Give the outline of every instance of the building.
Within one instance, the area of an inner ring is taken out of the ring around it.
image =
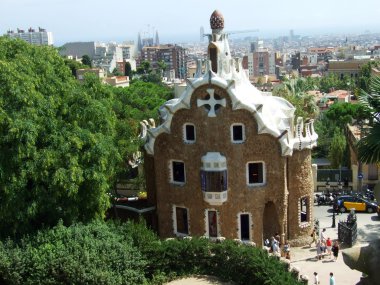
[[[11,38],[19,38],[31,44],[36,45],[53,45],[53,37],[52,32],[48,32],[44,29],[39,27],[38,30],[32,29],[34,28],[29,28],[27,32],[18,28],[16,32],[12,30],[7,31],[6,35],[10,37]]]
[[[255,50],[247,55],[247,60],[244,65],[247,65],[250,78],[262,76],[267,75],[271,75],[275,74],[275,69],[276,65],[275,60],[275,53],[270,52],[269,50],[263,47],[263,41],[259,41],[256,43],[251,43],[251,50]],[[252,45],[254,45],[254,49],[252,49]],[[243,60],[244,62],[244,57]]]
[[[75,58],[82,58],[83,55],[88,55],[92,60],[95,55],[96,43],[92,41],[93,42],[72,42],[66,43],[60,48],[59,53],[63,56],[71,56]]]
[[[273,96],[265,96],[251,84],[239,61],[232,59],[227,34],[223,32],[224,18],[218,11],[214,11],[210,19],[212,34],[209,38],[207,61],[202,73],[202,60],[197,61],[197,71],[194,78],[188,79],[186,88],[180,97],[168,101],[160,109],[161,123],[142,132],[146,140],[144,161],[149,205],[154,205],[156,226],[161,237],[186,236],[203,236],[213,239],[222,237],[254,242],[261,246],[264,238],[269,238],[278,232],[283,240],[290,240],[295,244],[305,243],[314,226],[312,214],[313,196],[313,179],[311,165],[311,150],[316,144],[317,136],[313,128],[313,121],[304,122],[299,117],[295,124],[294,107],[284,99]]]
[[[349,60],[345,61],[335,60],[330,60],[328,66],[328,73],[331,73],[336,74],[339,78],[343,79],[344,75],[354,79],[358,78],[359,74],[360,71],[362,66],[369,62],[369,60]]]
[[[174,71],[175,78],[185,79],[187,76],[187,53],[186,49],[176,45],[168,44],[167,45],[151,46],[146,46],[142,48],[140,57],[139,59],[139,63],[143,61],[149,61],[153,69],[158,68],[158,61],[163,61],[167,67],[165,76],[170,78],[170,72]]]

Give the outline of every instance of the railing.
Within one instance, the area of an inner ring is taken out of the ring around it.
[[[210,204],[211,205],[221,205],[225,202],[226,202],[228,197],[227,192],[228,191],[216,192],[208,192],[202,191],[204,201]]]
[[[347,222],[341,221],[338,224],[338,237],[339,241],[350,247],[352,247],[355,243],[357,239],[357,222],[349,224]]]

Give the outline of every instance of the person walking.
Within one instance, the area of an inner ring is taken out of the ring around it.
[[[285,240],[285,243],[283,247],[283,251],[284,255],[285,258],[290,260],[290,245],[287,240],[286,242]]]
[[[332,242],[330,238],[328,237],[326,241],[326,244],[327,252],[329,255],[329,256],[331,260],[331,256],[332,250],[331,252],[332,248]]]
[[[314,283],[312,284],[316,285],[320,284],[319,279],[318,273],[316,272],[314,272]]]
[[[325,243],[326,241],[326,230],[324,227],[323,229],[320,236],[321,241]]]
[[[321,242],[320,240],[317,240],[316,245],[317,256],[317,260],[320,260],[322,255],[322,251]]]
[[[334,276],[332,272],[330,272],[330,274],[329,285],[336,285]]]
[[[332,250],[334,258],[334,261],[336,261],[338,256],[339,251],[340,247],[339,249],[339,244],[337,240],[334,243],[333,247],[332,245]]]
[[[316,234],[316,229],[314,228],[311,234],[312,240],[310,244],[309,245],[310,248],[313,243],[317,244],[315,243],[317,243]]]

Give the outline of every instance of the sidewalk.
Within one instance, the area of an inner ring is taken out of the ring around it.
[[[327,255],[321,260],[317,260],[316,255],[316,248],[314,243],[310,248],[309,246],[299,247],[293,247],[291,250],[291,266],[299,267],[301,275],[307,275],[309,278],[309,284],[313,284],[314,276],[313,272],[317,272],[319,276],[320,285],[329,284],[329,276],[330,272],[333,272],[337,284],[352,285],[359,284],[362,273],[356,270],[352,270],[344,263],[341,251],[344,250],[344,245],[340,250],[337,261],[335,262]],[[380,223],[377,223],[376,217],[364,213],[362,214],[358,214],[358,237],[357,242],[353,247],[359,247],[367,245],[369,241],[377,237],[380,227]],[[330,218],[320,219],[320,230],[326,227],[326,236],[334,240],[338,238],[338,221],[346,219],[347,214],[337,216],[336,224],[336,228],[331,228],[331,222]],[[375,236],[373,232],[377,233]]]

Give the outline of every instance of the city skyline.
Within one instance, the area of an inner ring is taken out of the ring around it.
[[[314,7],[308,1],[294,0],[286,4],[278,0],[271,1],[269,5],[264,1],[250,2],[239,0],[225,2],[211,3],[199,0],[195,0],[185,7],[179,7],[175,0],[147,1],[143,4],[133,1],[109,0],[105,5],[99,0],[83,0],[74,2],[73,0],[1,0],[0,5],[0,33],[4,34],[10,29],[14,30],[18,28],[26,30],[30,27],[35,28],[42,27],[53,33],[55,46],[59,46],[67,42],[80,41],[136,41],[138,32],[154,37],[155,31],[159,31],[160,43],[199,41],[199,30],[202,25],[206,33],[210,32],[208,19],[213,11],[217,9],[224,15],[226,30],[233,31],[255,29],[260,29],[251,35],[263,38],[289,35],[289,31],[293,30],[296,35],[337,34],[353,34],[369,32],[374,33],[380,33],[380,26],[377,19],[380,12],[380,8],[374,0],[364,0],[358,5],[353,1],[334,1],[321,0]]]

